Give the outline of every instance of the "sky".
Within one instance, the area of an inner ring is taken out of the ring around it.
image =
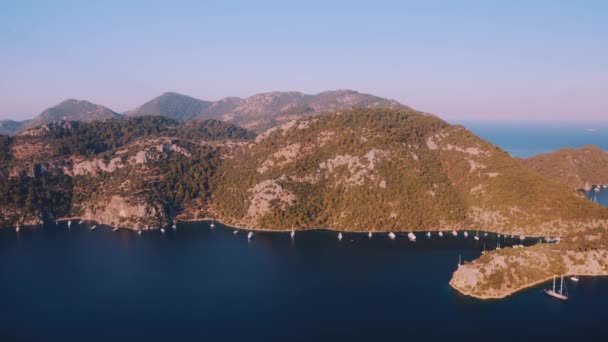
[[[436,114],[448,120],[519,120],[608,121],[608,1],[545,1],[493,0],[479,1],[355,1],[229,1],[64,1],[1,0],[0,5],[0,119],[27,119],[68,98],[85,99],[121,112],[131,109],[166,91],[174,91],[205,100],[215,100],[228,96],[245,97],[266,91],[299,91],[313,93],[336,89],[351,89],[397,100],[416,109]]]

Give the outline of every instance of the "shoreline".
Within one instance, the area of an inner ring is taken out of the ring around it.
[[[474,298],[480,300],[500,300],[515,294],[524,290],[532,288],[552,280],[554,276],[550,276],[550,277],[528,284],[522,286],[511,290],[503,294],[497,295],[479,295],[466,291],[455,286],[452,281],[454,278],[449,282],[450,287],[460,294],[466,296]],[[579,277],[608,277],[608,272],[603,273],[582,273],[576,275]],[[569,273],[564,275],[564,279],[569,278],[574,275]]]

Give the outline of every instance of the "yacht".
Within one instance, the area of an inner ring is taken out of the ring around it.
[[[468,232],[466,231],[465,230],[463,234],[465,238],[468,237]]]
[[[342,232],[339,232],[338,236],[338,240],[341,241],[343,237]]]
[[[411,233],[408,233],[408,239],[413,242],[417,241],[416,240],[416,236],[413,232],[409,232]]]
[[[80,224],[84,223],[84,220],[80,220],[78,224],[80,225]]]
[[[92,231],[96,229],[98,227],[95,225],[91,227],[90,230]]]
[[[373,235],[371,231],[369,232],[368,233],[368,238],[372,238],[372,234]]]
[[[579,279],[577,275],[575,273],[571,278],[570,276],[571,281],[575,282],[579,282]]]
[[[565,285],[563,279],[563,274],[561,277],[560,288],[558,293],[556,290],[556,278],[554,274],[553,279],[553,285],[552,289],[545,289],[544,292],[548,295],[561,300],[568,300],[567,289],[566,290],[566,294],[564,294],[564,287]]]
[[[458,235],[457,231],[453,230],[452,233],[452,235],[456,237]]]
[[[234,230],[233,233],[233,235],[237,235],[238,234],[238,230]]]
[[[215,225],[213,220],[210,225],[211,230],[212,229],[215,228]]]
[[[71,222],[72,223],[70,219],[67,224],[68,230],[71,226]]]
[[[476,236],[475,234],[474,238],[477,242],[479,239],[479,235],[477,230]]]
[[[18,223],[15,228],[15,231],[18,233],[20,231],[20,227]]]
[[[441,231],[439,231],[438,234],[439,237],[443,237],[443,232]]]
[[[427,238],[431,238],[431,232],[427,232],[426,235]]]
[[[248,240],[251,240],[253,238],[254,234],[253,232],[249,232],[247,236]]]
[[[291,238],[294,239],[295,237],[295,231],[293,228],[290,233]]]
[[[112,232],[116,232],[119,228],[120,227],[116,226],[112,229]]]
[[[140,229],[138,229],[137,234],[140,235],[142,234],[142,230]]]
[[[165,229],[164,228],[160,228],[161,235],[162,234],[166,233],[165,232]]]
[[[173,230],[176,230],[177,228],[176,224],[173,224],[172,227]]]
[[[496,250],[501,250],[500,242],[498,242],[497,245]]]
[[[391,240],[393,240],[397,237],[396,236],[393,232],[389,232],[388,235]]]

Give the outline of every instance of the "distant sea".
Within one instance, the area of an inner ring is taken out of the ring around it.
[[[526,158],[537,154],[548,153],[566,147],[579,148],[591,144],[608,151],[608,122],[602,123],[549,122],[512,122],[490,121],[455,121],[450,123],[463,125],[481,138],[485,139],[509,152],[512,156]]]

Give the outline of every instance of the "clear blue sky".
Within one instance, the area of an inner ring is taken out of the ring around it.
[[[118,111],[128,110],[165,91],[175,91],[203,99],[214,100],[227,96],[245,97],[256,93],[277,90],[296,90],[312,93],[333,89],[348,88],[396,99],[417,109],[437,114],[448,119],[515,119],[608,120],[608,1],[463,1],[249,1],[47,1],[3,0],[0,4],[0,118],[25,119],[67,98],[86,99]]]

